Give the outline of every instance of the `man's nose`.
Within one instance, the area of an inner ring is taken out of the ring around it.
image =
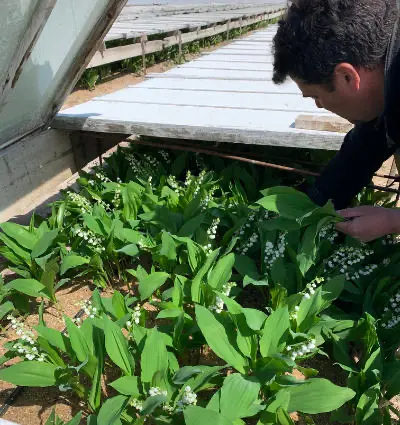
[[[323,108],[322,104],[317,100],[315,100],[315,103],[318,108]]]

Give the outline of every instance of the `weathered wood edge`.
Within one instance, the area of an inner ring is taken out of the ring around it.
[[[98,120],[85,117],[67,117],[59,116],[51,123],[52,128],[74,131],[80,130],[85,131],[104,133],[134,134],[154,137],[177,138],[191,140],[200,140],[214,142],[235,143],[289,147],[331,150],[339,150],[343,140],[343,135],[326,132],[314,132],[310,131],[298,132],[279,132],[273,131],[238,129],[216,129],[208,127],[202,127],[184,126],[165,124],[133,123],[123,121],[107,120]]]

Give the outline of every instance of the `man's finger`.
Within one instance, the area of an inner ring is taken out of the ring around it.
[[[358,208],[351,208],[337,211],[337,213],[343,217],[344,218],[352,218],[359,217],[365,214],[365,210],[364,212],[362,208],[356,207]]]
[[[348,234],[352,233],[351,232],[351,222],[345,222],[341,223],[337,223],[336,226],[337,230],[338,230],[343,233]]]

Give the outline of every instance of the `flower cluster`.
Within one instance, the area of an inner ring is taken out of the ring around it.
[[[343,246],[338,249],[333,255],[326,260],[325,265],[325,273],[338,267],[341,273],[346,273],[349,268],[360,263],[365,260],[368,256],[372,255],[374,252],[365,248],[361,248],[349,247]]]
[[[94,319],[96,316],[98,312],[97,308],[93,306],[91,301],[89,300],[85,300],[87,301],[82,302],[81,306],[85,313],[89,318]]]
[[[359,270],[353,273],[346,273],[345,277],[346,277],[347,280],[351,280],[354,281],[360,279],[361,276],[367,276],[373,273],[378,267],[376,264],[369,264],[371,265],[367,265]]]
[[[102,173],[101,172],[97,172],[95,175],[97,179],[98,179],[102,182],[104,183],[111,182],[111,180],[106,176]]]
[[[174,189],[175,193],[179,195],[180,195],[182,190],[178,183],[176,179],[176,177],[171,175],[168,179],[168,182],[172,189]]]
[[[77,226],[71,230],[74,235],[79,237],[88,243],[88,245],[92,248],[97,252],[101,253],[101,252],[105,251],[105,248],[101,245],[103,245],[103,239],[97,236],[90,230],[84,230],[81,226]]]
[[[162,390],[158,387],[151,387],[148,394],[149,394],[150,397],[153,397],[159,395],[167,396],[167,392],[166,390]]]
[[[163,410],[168,413],[170,414],[174,412],[174,407],[167,403],[168,404],[164,404],[163,406]]]
[[[138,325],[140,323],[141,313],[141,307],[140,305],[136,305],[133,312],[131,316],[131,320],[126,323],[128,330],[131,330],[134,325]]]
[[[205,211],[208,206],[214,199],[214,195],[218,188],[218,186],[213,186],[208,193],[204,199],[202,200],[200,205],[203,211]]]
[[[40,362],[44,362],[46,358],[46,356],[44,353],[40,353],[37,347],[35,346],[24,344],[17,342],[17,343],[13,345],[13,350],[17,351],[20,355],[26,359],[31,361],[35,360]]]
[[[92,206],[89,200],[84,197],[83,196],[71,191],[70,190],[67,194],[68,198],[80,208],[82,213],[88,213],[92,212]]]
[[[16,318],[12,315],[8,315],[7,318],[11,323],[11,327],[16,333],[20,338],[20,340],[14,344],[12,348],[19,354],[26,359],[31,361],[36,360],[40,362],[44,361],[46,357],[44,353],[40,353],[35,341],[33,332],[27,329],[26,328],[24,323]]]
[[[216,298],[215,304],[211,306],[210,306],[209,310],[214,311],[218,314],[219,314],[223,311],[225,303],[224,302],[218,295]],[[229,296],[231,292],[232,288],[236,286],[236,284],[229,282],[223,286],[222,293],[227,296]]]
[[[392,235],[386,235],[382,240],[382,244],[385,245],[394,245],[398,243],[398,239]]]
[[[306,288],[304,292],[304,298],[306,299],[310,299],[312,295],[314,295],[318,285],[324,282],[326,280],[323,278],[315,278],[311,283],[307,284]]]
[[[192,181],[192,175],[190,170],[188,170],[186,175],[185,184],[186,187],[190,186],[190,185]]]
[[[247,242],[246,242],[241,251],[241,255],[246,255],[251,248],[258,242],[259,237],[257,233],[253,233]]]
[[[143,402],[140,401],[134,398],[134,399],[131,400],[129,404],[134,408],[140,412],[143,410]]]
[[[213,220],[211,227],[207,230],[207,234],[209,238],[209,239],[214,240],[216,239],[216,235],[219,222],[220,224],[220,220],[219,218],[215,218],[217,219]]]
[[[194,194],[192,195],[196,196],[200,191],[202,185],[204,181],[204,179],[206,175],[206,171],[204,169],[199,175],[197,180],[195,183],[195,187]]]
[[[169,153],[163,150],[159,151],[159,152],[164,161],[169,164],[170,162],[171,164],[171,161]]]
[[[286,238],[287,233],[283,231],[279,236],[275,247],[271,241],[266,242],[265,246],[264,257],[264,261],[268,270],[272,267],[276,260],[284,257],[287,243]]]
[[[213,244],[208,244],[204,246],[204,249],[208,257],[212,252],[213,252],[212,245]]]
[[[181,399],[177,403],[178,406],[180,410],[184,409],[187,406],[192,405],[196,405],[197,403],[197,394],[193,392],[190,386],[186,386],[184,389],[183,395]]]
[[[334,243],[339,234],[338,234],[333,223],[331,223],[324,226],[320,229],[319,236],[320,240],[326,239],[327,240],[332,243]]]
[[[147,162],[150,166],[150,167],[154,169],[154,168],[158,167],[159,163],[159,161],[154,157],[150,155],[144,155],[144,157]]]
[[[307,341],[301,344],[297,344],[292,346],[287,346],[286,349],[287,354],[290,355],[291,359],[294,361],[299,357],[303,357],[310,354],[315,351],[317,347],[316,345],[316,341],[313,339],[309,340],[311,341]]]
[[[388,329],[392,329],[392,328],[397,326],[400,322],[400,291],[397,292],[397,293],[390,298],[388,306],[385,307],[384,310],[386,316],[390,316],[388,320],[381,323],[382,328]]]
[[[115,191],[114,197],[112,202],[115,208],[119,208],[121,204],[121,190],[119,186]]]

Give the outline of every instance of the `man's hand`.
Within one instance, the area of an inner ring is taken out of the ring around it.
[[[349,220],[345,222],[337,224],[337,229],[342,232],[351,236],[363,242],[369,242],[389,234],[395,234],[400,233],[400,210],[379,207],[365,206],[338,211],[338,213]]]

